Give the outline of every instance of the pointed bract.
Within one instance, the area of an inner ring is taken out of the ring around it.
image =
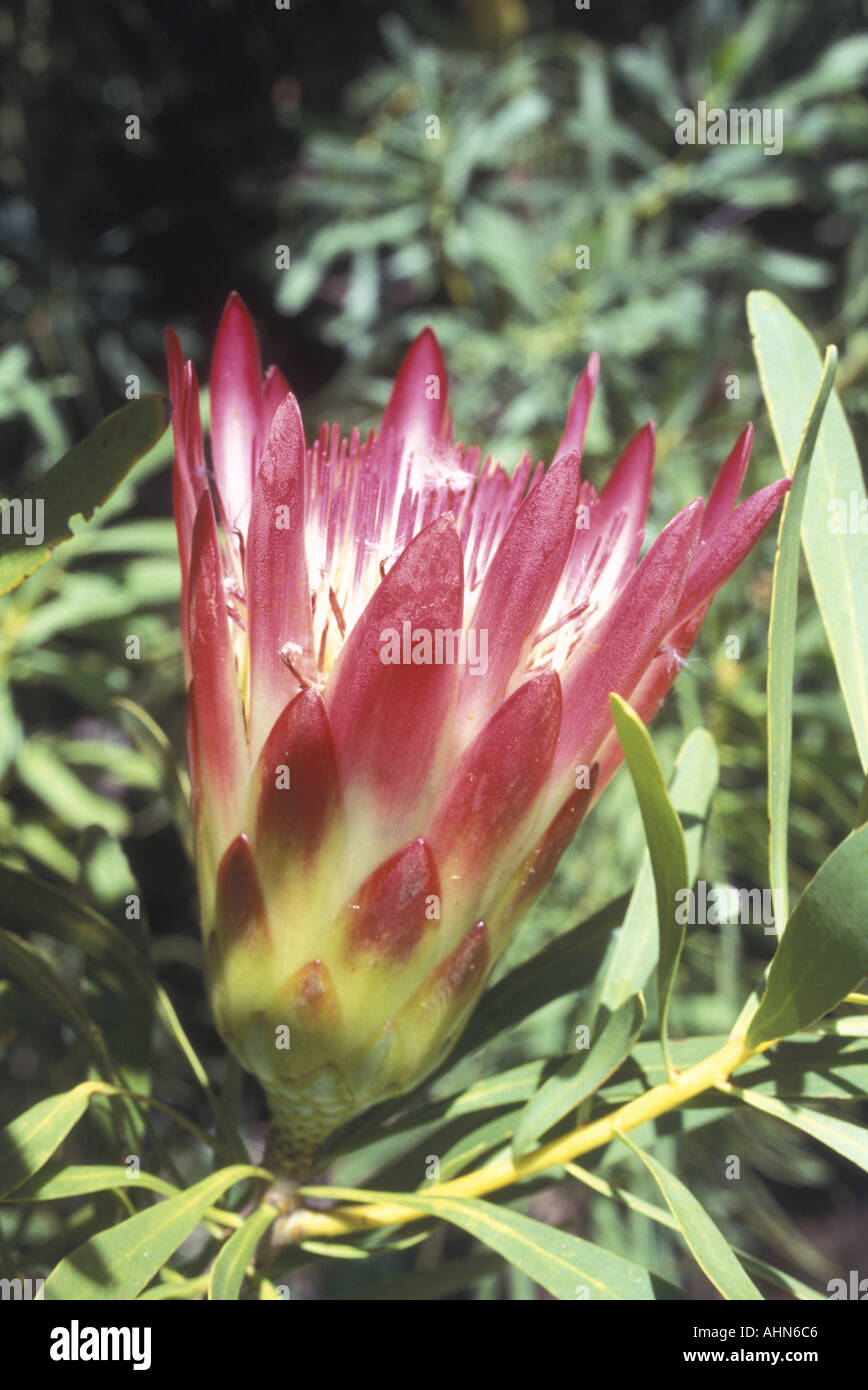
[[[277,409],[263,453],[254,488],[245,555],[250,663],[250,741],[256,753],[278,714],[298,688],[298,679],[281,654],[291,652],[292,667],[304,678],[312,678],[315,670],[308,570],[305,547],[304,432],[297,401],[290,393]]]
[[[633,569],[641,548],[650,498],[655,448],[655,428],[649,421],[633,438],[601,491],[597,505],[592,509],[590,526],[586,546],[591,547],[598,536],[602,538],[606,558],[599,568],[597,583],[607,595],[615,596]]]
[[[232,843],[226,851],[220,863],[217,878],[217,932],[223,948],[268,944],[269,934],[265,905],[247,835],[241,833]]]
[[[321,847],[340,805],[340,789],[334,741],[322,697],[313,689],[298,694],[279,715],[263,746],[252,781],[257,793],[255,841],[257,854],[277,869],[282,865],[288,872],[296,865],[302,869],[310,864]]]
[[[488,661],[487,672],[464,667],[458,720],[461,738],[497,705],[516,669],[521,669],[539,625],[555,593],[575,536],[579,481],[579,454],[572,452],[561,457],[522,503],[489,565],[470,624],[477,634],[484,635]]]
[[[285,377],[278,367],[271,365],[268,369],[263,380],[262,395],[262,413],[260,433],[261,439],[267,441],[274,417],[277,410],[290,392],[290,385]]]
[[[462,757],[449,790],[432,824],[431,842],[440,864],[449,864],[453,859],[482,871],[491,860],[492,853],[505,845],[546,782],[561,723],[562,705],[560,681],[556,673],[547,672],[527,680],[501,706]]]
[[[391,436],[402,442],[401,457],[406,460],[410,453],[446,436],[448,405],[448,377],[439,344],[432,330],[427,327],[414,341],[404,359],[382,418],[378,437],[387,438]]]
[[[338,1025],[341,1013],[339,1000],[330,973],[321,960],[316,959],[303,966],[287,981],[283,994],[286,1004],[295,1011],[303,1027],[308,1031],[326,1031]]]
[[[193,534],[190,576],[190,655],[194,678],[192,685],[198,740],[204,777],[224,826],[231,826],[236,819],[243,770],[247,757],[236,664],[230,634],[225,582],[211,497],[206,491],[200,501]]]
[[[588,419],[599,375],[599,354],[592,352],[574,391],[570,404],[565,429],[554,456],[555,461],[563,454],[575,452],[582,456]]]
[[[778,507],[792,480],[785,477],[769,485],[748,499],[719,524],[710,540],[700,548],[687,580],[675,621],[683,623],[700,604],[707,603],[746,557]]]
[[[359,782],[372,795],[384,820],[399,820],[421,794],[430,775],[457,684],[457,666],[424,659],[435,654],[435,634],[458,631],[462,625],[463,592],[462,555],[454,522],[449,514],[433,522],[412,541],[383,580],[346,642],[324,696],[334,732],[342,779]]]
[[[437,867],[430,849],[425,840],[420,838],[412,842],[383,863],[358,889],[346,915],[343,932],[346,958],[354,962],[359,956],[383,958],[402,964],[410,957],[427,929],[436,929],[439,913],[440,886]]]
[[[189,577],[193,529],[199,501],[207,486],[202,445],[202,436],[198,404],[198,383],[191,365],[184,366],[179,338],[171,330],[167,330],[166,339],[172,411],[174,454],[172,481],[173,505],[181,571],[181,593],[182,637],[186,678],[190,676],[188,613],[189,607]]]
[[[218,329],[210,376],[211,433],[215,478],[227,524],[244,534],[246,530],[253,480],[261,442],[262,404],[262,376],[257,335],[249,314],[241,298],[233,291],[225,305]]]
[[[749,460],[753,437],[753,425],[747,424],[720,470],[709,496],[704,519],[702,536],[703,540],[713,535],[716,529],[735,506]]]
[[[572,781],[572,768],[576,763],[589,764],[612,720],[607,699],[611,692],[622,694],[632,689],[654,656],[674,620],[699,539],[703,507],[699,499],[676,516],[662,532],[608,613],[592,632],[568,666],[564,676],[564,716],[555,765],[560,776]]]

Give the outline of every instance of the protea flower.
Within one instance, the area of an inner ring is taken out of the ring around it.
[[[183,577],[183,640],[189,688],[189,743],[199,891],[210,997],[220,1033],[266,1091],[274,1120],[269,1160],[291,1175],[308,1170],[321,1139],[363,1107],[411,1087],[437,1065],[454,1043],[519,919],[546,883],[582,818],[619,763],[608,698],[614,690],[650,721],[683,663],[715,592],[751,549],[788,485],[782,479],[734,507],[750,451],[751,428],[744,429],[705,503],[699,498],[677,514],[639,562],[651,483],[655,431],[647,424],[631,441],[599,496],[579,475],[582,444],[599,367],[593,354],[573,394],[561,443],[548,470],[525,454],[513,473],[452,439],[445,366],[434,334],[426,328],[404,360],[377,433],[342,436],[336,424],[307,445],[297,400],[276,367],[262,375],[255,329],[239,297],[232,295],[219,325],[210,379],[212,471],[204,460],[195,371],[170,330],[168,348],[175,440],[174,501]]]

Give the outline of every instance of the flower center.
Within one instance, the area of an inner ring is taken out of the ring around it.
[[[310,580],[317,685],[324,686],[344,642],[390,567],[417,533],[446,511],[456,512],[476,481],[476,472],[464,467],[465,449],[440,442],[402,456],[397,465],[392,454],[401,448],[401,441],[371,435],[363,442],[357,430],[342,440],[337,426],[323,428],[306,459],[305,495],[306,499],[305,542]]]

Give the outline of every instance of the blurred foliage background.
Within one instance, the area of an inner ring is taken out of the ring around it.
[[[223,0],[91,0],[85,11],[48,0],[20,0],[0,13],[0,289],[0,488],[5,496],[29,483],[123,399],[131,374],[145,390],[166,390],[162,330],[173,323],[203,377],[225,294],[239,289],[261,327],[264,361],[277,361],[300,396],[311,434],[323,418],[375,425],[403,350],[426,322],[435,326],[450,366],[456,434],[513,464],[525,448],[546,459],[559,438],[572,385],[592,348],[604,359],[584,469],[599,484],[633,431],[653,417],[660,441],[649,536],[708,485],[746,420],[758,421],[750,488],[778,476],[743,312],[746,290],[771,288],[843,356],[838,385],[861,447],[868,419],[868,9],[865,0],[681,0],[661,6],[642,0],[580,10],[566,0],[466,0],[462,3],[243,5]],[[183,687],[176,609],[179,590],[166,437],[91,524],[0,606],[0,857],[68,886],[118,922],[126,893],[140,892],[154,959],[208,1070],[255,1144],[263,1133],[262,1098],[229,1064],[210,1023],[200,982],[194,884],[155,764],[113,701],[126,696],[149,713],[183,757]],[[668,771],[686,731],[704,723],[718,741],[723,776],[702,860],[706,880],[749,887],[766,884],[765,647],[774,537],[770,534],[717,602],[653,735]],[[859,1263],[868,1217],[855,1173],[761,1116],[750,1115],[751,1171],[729,1216],[733,1237],[814,1284]],[[805,582],[799,638],[791,838],[793,885],[802,886],[855,821],[859,771],[825,636]],[[630,782],[619,774],[508,954],[510,964],[630,887],[644,845]],[[693,930],[673,1011],[676,1035],[727,1031],[771,950],[759,927]],[[79,1045],[18,986],[0,991],[4,1119],[82,1075]],[[670,1238],[602,1203],[560,1192],[531,1198],[529,1210],[676,1274],[679,1257]],[[676,146],[675,111],[702,98],[710,105],[783,108],[786,136],[778,158],[751,147]],[[582,1007],[569,997],[461,1068],[469,1078],[532,1055],[563,1055]],[[740,1150],[718,1121],[667,1140],[713,1216],[729,1209],[709,1154]],[[53,1207],[5,1218],[1,1238],[41,1267],[68,1237]],[[194,1111],[200,1100],[156,1035],[140,1041],[161,1096]],[[397,1277],[469,1243],[453,1231],[388,1260]],[[517,1275],[495,1271],[475,1283],[475,1297],[533,1297]],[[333,1298],[364,1287],[357,1268],[304,1283],[308,1295]],[[79,956],[41,943],[66,975],[92,991]],[[120,1048],[129,1021],[108,999],[102,1024]],[[108,1126],[90,1133],[90,1158],[115,1159]],[[598,1165],[641,1184],[631,1160],[615,1153]],[[125,659],[128,635],[141,638],[141,660]],[[193,1147],[181,1165],[193,1174],[204,1157]],[[289,246],[291,269],[276,269],[277,247]],[[127,139],[128,116],[140,117],[140,138]],[[577,246],[588,247],[589,269],[576,269]],[[737,661],[724,654],[731,635],[741,642]]]

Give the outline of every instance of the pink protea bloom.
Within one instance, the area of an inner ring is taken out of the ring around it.
[[[639,561],[651,484],[655,434],[649,423],[631,441],[599,496],[580,476],[581,449],[599,367],[593,354],[572,397],[562,441],[548,470],[525,454],[513,473],[452,440],[445,366],[434,334],[426,328],[405,357],[378,431],[365,438],[325,426],[308,447],[296,398],[276,367],[262,375],[256,333],[241,299],[232,294],[220,322],[210,380],[212,472],[205,465],[195,372],[170,330],[168,348],[175,440],[174,498],[183,580],[182,631],[189,690],[189,744],[198,875],[209,990],[217,1026],[240,1060],[265,1086],[275,1123],[270,1159],[292,1174],[307,1170],[324,1135],[365,1106],[412,1086],[438,1063],[456,1040],[520,917],[545,885],[589,805],[619,765],[608,694],[618,691],[647,722],[662,704],[717,590],[750,551],[789,484],[782,479],[735,506],[752,442],[748,426],[721,469],[707,504],[699,498],[677,514]]]

